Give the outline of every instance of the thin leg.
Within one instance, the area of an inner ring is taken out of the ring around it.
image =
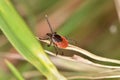
[[[56,57],[59,53],[60,49],[54,44],[54,48],[56,52]],[[61,51],[61,55],[64,55],[63,51]]]
[[[50,40],[50,44],[47,45],[49,48],[53,42],[51,38]]]
[[[40,38],[40,37],[37,39],[42,40],[49,40],[49,38]]]
[[[38,37],[39,40],[49,40],[50,39],[50,44],[46,45],[49,47],[50,47],[53,41],[51,40],[53,39],[48,38],[42,38]]]
[[[56,57],[58,54],[58,49],[56,45],[54,45],[54,48],[56,52]]]
[[[63,51],[61,51],[61,55],[64,55]]]

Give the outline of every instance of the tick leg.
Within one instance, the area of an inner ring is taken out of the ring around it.
[[[56,45],[54,45],[54,48],[56,52],[56,57],[58,54],[58,49]]]
[[[52,39],[49,38],[50,37],[46,38],[41,38],[39,37],[36,39],[41,40],[49,40],[50,39],[50,44],[47,45],[49,48],[53,42]]]
[[[50,44],[47,45],[49,48],[53,42],[51,38],[50,40]]]
[[[49,47],[51,46],[52,42],[52,40],[49,38],[41,38],[39,37],[36,39],[41,40],[49,40],[50,39],[50,44],[46,45]]]
[[[40,38],[40,37],[37,39],[42,40],[49,40],[49,38]]]
[[[58,48],[56,44],[54,44],[54,48],[56,52],[56,57],[59,53],[60,49]],[[64,55],[63,51],[60,52],[62,56],[63,55]]]

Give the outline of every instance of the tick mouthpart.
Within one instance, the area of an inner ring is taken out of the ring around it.
[[[52,37],[52,34],[50,33],[45,34],[50,37]]]

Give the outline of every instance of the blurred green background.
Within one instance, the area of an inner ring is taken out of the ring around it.
[[[120,28],[116,9],[115,5],[114,0],[11,0],[12,3],[18,12],[25,21],[29,26],[29,27],[34,34],[35,35],[39,37],[45,37],[46,33],[50,32],[49,28],[44,16],[46,14],[48,14],[50,22],[53,27],[54,31],[56,31],[60,34],[65,36],[68,38],[77,42],[77,44],[74,43],[74,44],[91,52],[97,55],[109,58],[115,59],[119,59],[120,57]],[[4,58],[4,56],[8,56],[6,57],[13,62],[20,71],[20,72],[33,71],[35,68],[30,64],[24,61],[20,60],[18,60],[19,57],[15,59],[9,58],[8,54],[14,54],[18,53],[16,51],[5,37],[1,31],[0,33],[0,76],[1,80],[15,80],[13,76],[9,73],[7,68],[3,62]],[[33,77],[29,77],[28,75],[28,80],[39,80],[41,76]],[[64,51],[65,56],[70,56],[76,52],[74,52]],[[120,80],[118,79],[104,79],[107,80]],[[72,44],[72,41],[69,42]]]

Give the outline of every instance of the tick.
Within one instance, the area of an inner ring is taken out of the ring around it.
[[[51,32],[52,33],[49,33],[45,34],[49,37],[48,38],[46,38],[50,40],[50,44],[47,46],[51,46],[51,44],[53,44],[56,50],[57,46],[59,48],[64,48],[68,47],[68,40],[64,37],[58,34],[56,33],[58,32],[54,32],[50,23],[48,19],[48,16],[46,14],[45,17],[47,21],[49,28]],[[57,51],[56,56],[58,53]],[[40,39],[41,39],[41,38],[40,37]]]

